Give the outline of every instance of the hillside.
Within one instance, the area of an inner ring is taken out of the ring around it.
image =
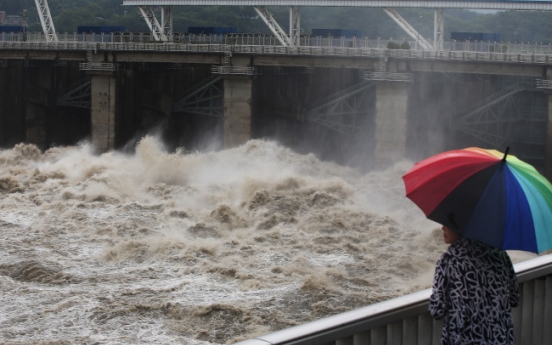
[[[486,32],[499,33],[502,41],[521,42],[552,42],[552,12],[522,11],[508,11],[492,13],[478,13],[466,10],[445,10],[445,37],[450,38],[450,31]],[[125,26],[128,31],[139,32],[148,30],[136,7],[122,6],[122,0],[48,0],[55,27],[57,32],[75,32],[78,25]],[[370,8],[336,8],[302,7],[302,34],[310,34],[312,28],[336,28],[361,30],[363,35],[372,38],[390,38],[399,39],[406,38],[406,34],[380,9]],[[251,7],[218,7],[174,6],[174,32],[186,32],[189,26],[212,26],[237,27],[239,32],[269,33],[269,30]],[[21,14],[23,10],[27,10],[29,27],[29,31],[42,31],[36,9],[34,0],[0,0],[0,9],[14,15]],[[433,10],[398,9],[399,13],[403,16],[426,37],[433,38]],[[283,27],[287,27],[288,17],[288,7],[273,7],[269,8]]]

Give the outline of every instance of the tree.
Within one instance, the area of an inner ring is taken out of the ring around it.
[[[445,39],[450,38],[450,31],[499,33],[502,41],[515,41],[552,43],[552,11],[499,11],[495,13],[478,13],[471,10],[445,10]],[[136,7],[130,6],[122,6],[122,0],[48,0],[50,9],[56,30],[62,32],[74,32],[78,26],[87,25],[125,26],[127,30],[136,32],[149,30]],[[326,7],[303,7],[301,11],[302,17],[302,34],[309,34],[313,28],[349,29],[361,30],[363,37],[388,39],[390,37],[410,39],[380,8]],[[250,6],[174,6],[174,31],[185,32],[189,26],[217,26],[236,27],[241,32],[267,34],[271,32]],[[433,38],[433,11],[429,9],[418,9],[405,8],[397,10],[424,38]],[[12,15],[19,15],[23,9],[27,9],[29,30],[42,30],[35,5],[34,0],[0,0],[0,9]],[[289,25],[289,15],[287,6],[268,7],[278,22],[286,32]]]

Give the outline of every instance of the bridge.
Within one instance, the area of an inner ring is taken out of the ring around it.
[[[70,62],[78,62],[78,71],[87,75],[69,82],[76,87],[55,97],[57,102],[47,101],[44,95],[33,102],[32,112],[45,113],[36,106],[78,107],[89,106],[91,119],[90,130],[92,140],[101,152],[113,149],[129,138],[136,127],[122,112],[122,105],[135,99],[120,100],[127,74],[138,69],[154,69],[159,79],[162,71],[202,66],[205,75],[182,90],[157,90],[139,91],[148,95],[134,96],[151,102],[143,106],[158,114],[188,113],[223,118],[223,144],[228,147],[242,143],[252,137],[253,80],[269,79],[261,76],[266,69],[277,74],[287,68],[304,75],[314,71],[349,70],[341,88],[328,95],[319,84],[305,99],[282,97],[273,115],[281,114],[315,123],[346,136],[372,131],[376,141],[365,150],[374,152],[374,166],[382,167],[407,155],[409,144],[407,127],[433,126],[443,119],[407,115],[413,87],[407,85],[418,83],[429,75],[452,74],[505,77],[492,85],[493,93],[484,92],[484,98],[475,107],[467,96],[448,117],[448,128],[458,136],[468,136],[480,145],[517,147],[517,156],[531,162],[548,176],[552,177],[552,141],[548,92],[552,87],[550,67],[550,45],[514,44],[499,42],[445,42],[442,37],[445,8],[460,8],[524,10],[551,10],[551,1],[366,1],[294,0],[290,2],[271,0],[253,1],[235,0],[123,0],[124,6],[138,6],[150,29],[150,33],[96,35],[56,34],[46,0],[35,0],[43,28],[43,34],[1,34],[0,58],[5,66],[17,59],[29,66],[35,61],[49,61],[50,65],[42,68],[60,67]],[[409,49],[388,49],[386,42],[357,38],[325,38],[300,35],[300,6],[347,6],[380,7],[398,23],[414,40],[406,42]],[[172,31],[172,6],[213,6],[252,5],[274,35],[249,34],[200,36],[176,34]],[[424,39],[392,7],[435,8],[434,40]],[[290,6],[289,32],[285,33],[265,6]],[[38,142],[55,142],[40,126],[26,133],[40,133]],[[52,89],[38,90],[34,84],[32,94],[50,94]],[[524,84],[506,82],[511,77],[525,78]],[[156,17],[154,6],[160,9],[160,18]],[[296,84],[296,95],[303,93]],[[306,79],[295,83],[313,83]]]
[[[227,0],[123,0],[123,6],[137,6],[150,31],[149,35],[128,33],[120,36],[82,37],[64,34],[62,38],[56,33],[46,0],[35,0],[43,30],[43,37],[26,37],[26,42],[5,44],[6,49],[24,50],[56,51],[54,60],[64,61],[83,60],[82,52],[78,58],[64,57],[83,50],[87,51],[86,62],[81,62],[79,69],[91,75],[91,85],[95,85],[100,73],[115,73],[122,64],[143,63],[173,65],[178,64],[212,66],[211,73],[220,77],[198,82],[199,89],[179,96],[172,107],[175,111],[223,116],[222,108],[232,115],[234,108],[225,106],[233,103],[239,113],[250,112],[249,101],[251,82],[240,82],[241,87],[233,88],[231,80],[248,76],[250,81],[265,68],[303,68],[311,71],[315,68],[345,68],[358,70],[363,77],[353,83],[361,86],[343,85],[353,95],[359,93],[366,98],[369,91],[359,81],[377,83],[375,113],[391,113],[389,107],[396,108],[398,104],[386,104],[383,96],[386,82],[413,82],[415,74],[432,73],[454,73],[527,77],[532,78],[532,87],[513,87],[514,91],[504,92],[497,89],[495,95],[486,95],[486,103],[470,109],[450,120],[450,128],[481,140],[482,144],[498,147],[505,145],[509,138],[516,137],[523,147],[517,154],[552,174],[552,159],[548,159],[552,142],[536,128],[542,128],[548,116],[534,104],[547,103],[541,99],[535,102],[527,98],[521,103],[531,103],[529,110],[531,119],[523,135],[512,133],[512,124],[526,118],[518,106],[516,115],[508,114],[508,108],[495,109],[530,90],[550,90],[549,54],[550,46],[534,45],[519,46],[495,42],[444,42],[444,9],[537,10],[552,11],[552,1],[542,0],[443,1],[393,0]],[[301,35],[301,6],[346,7],[379,7],[396,22],[412,39],[407,50],[387,50],[385,44],[358,38],[353,39],[312,37]],[[196,37],[173,33],[173,6],[252,6],[271,31],[272,35],[248,35]],[[296,118],[305,118],[346,135],[359,132],[359,126],[348,124],[344,117],[351,117],[355,123],[359,117],[360,105],[351,106],[342,90],[336,90],[331,101],[323,95],[329,103],[323,106],[318,99],[308,106],[298,105],[307,116],[295,114]],[[381,128],[386,121],[391,129],[386,130],[385,140],[377,140],[375,152],[377,166],[403,156],[401,138],[405,130],[376,115],[377,128]],[[425,38],[397,12],[395,8],[434,8],[434,39]],[[248,115],[231,125],[231,116],[225,116],[225,145],[237,144],[252,136],[248,129],[252,118]],[[92,137],[102,151],[116,147],[114,134],[99,140],[103,133],[112,133],[114,128],[98,130],[92,125]],[[82,90],[94,93],[87,82],[79,82],[80,87],[57,98],[67,104],[81,104]],[[270,6],[289,6],[288,31],[284,30],[269,10]],[[408,97],[403,95],[408,87],[395,85],[386,98],[397,97],[404,100],[398,121],[403,124]],[[235,103],[224,97],[226,104],[213,108],[214,104],[222,99],[222,86],[214,87],[224,79],[226,93],[239,90],[242,100]],[[342,106],[350,109],[331,116],[327,114]],[[32,60],[33,53],[25,53],[23,58]],[[229,135],[232,128],[241,134]],[[193,107],[187,104],[192,98],[195,102]],[[275,113],[290,112],[280,109]],[[70,101],[75,94],[78,100]],[[219,94],[210,94],[216,89]]]
[[[388,15],[413,39],[417,39],[423,49],[438,51],[442,49],[444,28],[444,9],[481,9],[504,10],[552,10],[552,2],[540,0],[521,0],[515,1],[505,0],[483,1],[472,0],[458,1],[381,0],[377,1],[371,0],[293,0],[287,1],[273,0],[160,0],[123,0],[123,6],[137,6],[151,31],[157,40],[166,41],[173,31],[172,24],[172,12],[173,6],[252,6],[259,16],[283,46],[295,46],[300,44],[301,20],[300,8],[304,6],[315,7],[375,7],[380,8]],[[415,28],[393,8],[429,8],[434,9],[434,30],[433,45],[417,32]],[[289,6],[289,32],[285,31],[266,6]],[[160,19],[156,15],[152,6],[160,8]]]
[[[318,7],[374,7],[381,8],[399,26],[424,49],[437,51],[443,49],[444,36],[444,9],[527,10],[552,10],[552,2],[548,0],[493,0],[489,1],[467,0],[462,1],[408,0],[297,0],[283,1],[279,0],[123,0],[123,6],[137,6],[155,40],[168,42],[173,32],[173,6],[252,6],[280,43],[285,46],[295,46],[300,45],[301,29],[301,6]],[[393,8],[434,8],[434,27],[433,44],[429,43],[413,26]],[[57,35],[48,5],[47,0],[35,0],[44,34],[47,41],[58,41]],[[289,29],[287,33],[274,17],[267,6],[289,6]],[[160,9],[160,15],[156,14],[154,7]]]
[[[53,107],[89,108],[91,139],[101,152],[121,146],[138,128],[124,111],[143,112],[147,107],[151,117],[168,116],[185,113],[218,118],[223,122],[223,143],[228,147],[240,144],[256,135],[253,131],[254,113],[267,111],[255,108],[254,85],[266,80],[282,83],[285,78],[275,81],[287,68],[304,75],[294,83],[311,83],[309,73],[315,77],[334,70],[349,71],[342,85],[328,94],[325,85],[311,86],[313,90],[307,100],[281,97],[271,116],[280,114],[314,123],[345,136],[361,136],[373,130],[374,144],[366,151],[374,152],[375,166],[383,166],[406,156],[408,150],[407,129],[419,116],[408,115],[413,90],[429,75],[446,75],[503,76],[525,78],[531,85],[506,85],[498,87],[478,104],[468,98],[458,104],[462,108],[447,116],[448,128],[477,139],[483,145],[498,147],[508,145],[515,136],[518,157],[534,162],[543,169],[550,165],[545,128],[549,112],[544,104],[552,87],[550,76],[552,49],[549,45],[507,44],[496,42],[473,42],[469,45],[446,42],[442,51],[424,50],[411,40],[412,49],[387,49],[387,43],[380,40],[346,39],[303,39],[298,46],[282,46],[274,36],[241,35],[185,36],[173,37],[173,42],[157,42],[152,34],[95,35],[59,34],[57,42],[49,42],[43,34],[12,35],[4,33],[0,35],[0,59],[6,67],[18,61],[43,71],[38,75],[46,75],[75,63],[79,79],[63,82],[63,92],[57,95],[53,105],[37,98],[25,112],[42,113],[52,111]],[[122,100],[129,74],[150,74],[149,78],[170,78],[166,75],[193,68],[201,65],[202,77],[193,77],[183,90],[158,91],[140,82],[133,87],[144,89]],[[514,102],[521,94],[526,96],[521,102],[530,108],[500,106]],[[55,91],[49,86],[38,92],[35,84],[26,92],[47,94]],[[42,132],[38,143],[49,140],[40,126],[27,133]],[[148,102],[138,109],[126,105],[137,101]],[[263,97],[274,99],[267,86]],[[294,92],[301,93],[300,85],[296,84]],[[41,84],[53,84],[52,80],[43,80]],[[513,131],[523,127],[523,135]],[[7,105],[12,102],[11,98],[3,100]],[[23,105],[12,105],[16,110]]]

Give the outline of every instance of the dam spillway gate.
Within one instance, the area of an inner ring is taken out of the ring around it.
[[[189,150],[227,147],[240,144],[251,138],[272,138],[301,152],[314,152],[322,158],[368,168],[384,166],[406,157],[418,159],[433,153],[458,146],[515,146],[516,155],[544,171],[547,163],[548,89],[535,87],[535,77],[523,77],[523,71],[513,71],[517,76],[494,74],[423,70],[405,72],[400,70],[402,65],[381,52],[360,64],[347,65],[338,59],[322,61],[311,67],[293,57],[289,61],[268,59],[261,65],[252,67],[252,58],[223,51],[219,59],[201,55],[194,61],[156,61],[156,57],[138,59],[126,54],[123,61],[115,54],[87,49],[84,56],[71,60],[41,59],[39,54],[30,58],[29,52],[19,56],[1,58],[0,71],[1,96],[0,119],[0,145],[9,146],[19,142],[31,142],[43,149],[56,145],[71,145],[86,139],[96,142],[99,151],[124,148],[154,128],[159,128],[170,150],[179,147]],[[509,91],[512,78],[530,80],[534,86]],[[209,140],[202,138],[207,132]]]

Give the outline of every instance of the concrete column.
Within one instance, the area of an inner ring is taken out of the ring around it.
[[[22,63],[14,60],[12,61],[5,61],[5,66],[0,68],[0,107],[1,139],[0,145],[4,147],[14,145],[26,141],[25,124],[25,83],[27,83],[28,77]]]
[[[99,73],[91,75],[91,136],[92,144],[98,152],[105,152],[114,149],[115,132],[116,98],[116,77],[111,73]]]
[[[40,66],[34,68],[32,73],[33,81],[28,80],[25,87],[26,91],[25,104],[25,141],[36,145],[42,149],[46,149],[50,144],[51,132],[48,128],[52,125],[49,116],[49,110],[53,104],[49,96],[53,83],[53,75],[51,66]]]
[[[248,76],[225,76],[224,81],[224,147],[229,148],[241,145],[251,139],[251,110],[252,88],[252,79]]]
[[[47,108],[34,104],[30,102],[27,102],[25,110],[25,127],[26,131],[25,135],[26,139],[25,141],[36,145],[42,149],[46,149],[48,145],[47,138],[48,135],[47,130],[47,122],[48,112]]]
[[[407,104],[409,83],[401,82],[383,82],[377,82],[376,91],[376,102],[375,133],[376,142],[375,145],[375,160],[376,168],[385,168],[400,160],[405,158],[406,148]]]

